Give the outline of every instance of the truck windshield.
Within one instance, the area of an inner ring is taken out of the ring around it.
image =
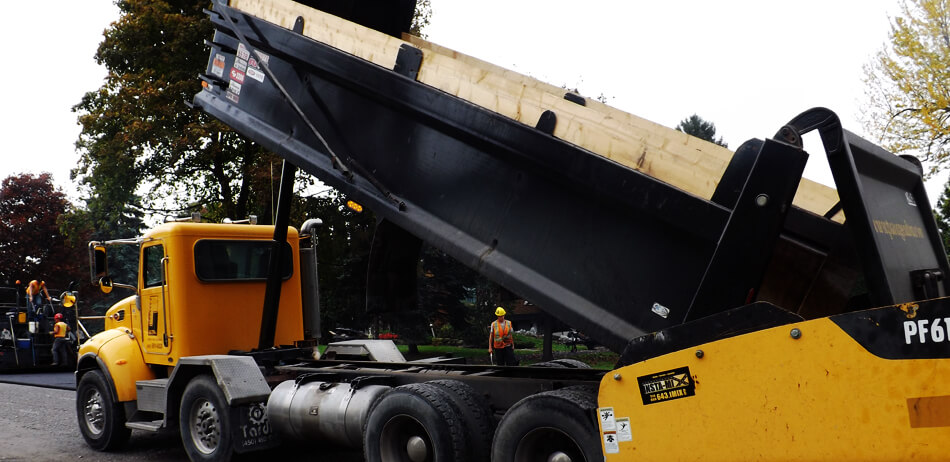
[[[272,241],[210,240],[199,240],[194,246],[195,264],[195,271],[198,278],[203,281],[231,281],[266,280]],[[284,242],[281,277],[285,280],[291,276],[293,268],[292,252],[289,244]]]

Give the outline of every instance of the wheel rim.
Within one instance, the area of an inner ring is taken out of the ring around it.
[[[194,447],[200,452],[204,454],[212,454],[217,448],[220,441],[220,417],[218,411],[212,402],[206,399],[198,399],[192,406],[188,418],[189,419],[190,435]]]
[[[91,434],[98,435],[104,431],[105,421],[105,414],[103,401],[101,393],[97,389],[92,389],[85,394],[85,399],[83,400],[84,418],[85,425]]]
[[[432,462],[432,445],[431,440],[424,426],[416,419],[408,415],[398,415],[393,417],[384,425],[380,434],[380,459],[385,462]]]
[[[586,462],[584,455],[576,441],[564,432],[554,428],[544,427],[534,429],[526,434],[518,443],[515,453],[514,462],[540,461],[551,462]]]

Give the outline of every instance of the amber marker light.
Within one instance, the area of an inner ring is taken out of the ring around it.
[[[348,200],[346,204],[348,208],[358,213],[360,213],[363,211],[363,207],[359,204],[351,200]]]

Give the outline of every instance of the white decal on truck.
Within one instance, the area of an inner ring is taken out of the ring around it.
[[[923,344],[929,341],[936,343],[947,341],[947,326],[950,325],[950,318],[936,318],[932,320],[924,319],[904,321],[904,326],[905,344],[910,344],[916,342]]]

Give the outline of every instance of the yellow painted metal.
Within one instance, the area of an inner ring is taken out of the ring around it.
[[[104,330],[108,330],[120,328],[133,329],[133,324],[131,318],[135,305],[135,296],[130,296],[121,300],[108,309],[105,314],[104,326]]]
[[[847,461],[948,460],[950,453],[950,360],[887,360],[871,354],[826,317],[796,324],[768,329],[683,350],[627,366],[606,374],[600,385],[599,406],[612,407],[614,418],[630,418],[632,440],[619,442],[613,449],[620,451],[606,454],[606,461],[677,460],[725,461],[752,460]],[[696,395],[643,405],[637,378],[688,366]],[[793,338],[792,329],[799,329],[800,338]]]
[[[199,280],[195,271],[194,246],[201,239],[272,240],[274,227],[270,226],[196,223],[165,223],[143,235],[140,255],[147,248],[162,245],[165,259],[162,263],[165,285],[146,289],[142,278],[144,273],[140,257],[137,296],[125,298],[107,311],[106,329],[122,328],[130,331],[132,341],[144,363],[174,367],[179,357],[213,354],[225,354],[233,350],[249,350],[257,348],[266,281],[243,281],[207,282]],[[302,303],[301,299],[298,233],[292,227],[288,231],[288,242],[294,255],[292,276],[282,284],[275,340],[276,345],[291,345],[303,338]],[[129,360],[124,369],[132,372],[113,377],[118,387],[131,387],[134,398],[134,381],[149,378],[137,376],[135,361]],[[103,343],[98,334],[84,345],[84,351],[97,351]],[[122,322],[115,315],[121,310],[125,311]],[[115,337],[110,333],[107,340]]]
[[[135,400],[137,396],[135,384],[137,380],[148,380],[157,378],[144,361],[140,347],[128,328],[117,328],[104,331],[94,336],[82,345],[79,352],[80,357],[87,353],[93,353],[98,356],[107,369],[106,373],[110,376],[115,386],[118,401],[122,402]]]
[[[134,331],[139,339],[150,338],[151,343],[144,348],[146,362],[150,364],[175,365],[179,357],[212,354],[224,354],[232,350],[249,350],[257,347],[263,305],[265,281],[206,282],[199,280],[195,272],[194,246],[201,239],[271,240],[273,236],[273,227],[229,224],[194,223],[166,223],[145,234],[143,248],[161,242],[167,260],[164,264],[167,275],[165,288],[143,289],[143,280],[137,281],[142,296],[139,307],[143,312],[135,312],[133,317]],[[297,258],[299,237],[295,229],[289,228],[288,240],[294,256],[292,277],[283,282],[275,343],[289,345],[303,338],[303,329],[299,262]],[[158,325],[152,326],[155,335],[148,337],[149,325],[155,314],[159,315]],[[164,346],[162,336],[168,334],[168,345]],[[144,273],[140,265],[139,278]]]

